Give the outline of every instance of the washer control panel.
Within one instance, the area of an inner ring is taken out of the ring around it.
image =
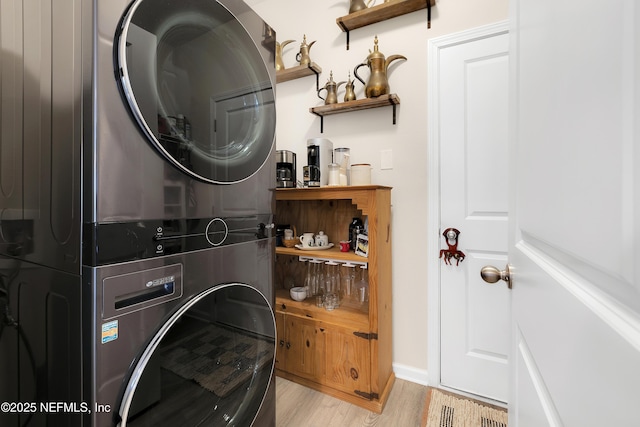
[[[240,217],[168,220],[156,220],[91,224],[85,224],[83,239],[83,264],[93,266],[150,258],[258,240],[274,237],[272,215],[256,215],[254,216]]]

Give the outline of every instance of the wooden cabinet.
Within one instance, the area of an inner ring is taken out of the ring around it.
[[[380,186],[359,186],[355,187],[329,187],[276,190],[276,223],[295,225],[299,233],[324,231],[337,247],[321,251],[303,251],[293,248],[278,247],[276,267],[276,318],[278,334],[278,353],[276,359],[276,371],[278,375],[376,412],[381,413],[395,379],[392,369],[391,252],[390,199],[392,188]],[[301,257],[367,264],[369,299],[367,304],[343,304],[332,312],[316,306],[314,297],[298,302],[291,299],[285,284],[303,285],[307,262],[301,262]],[[337,243],[347,238],[349,224],[354,216],[363,218],[368,226],[369,250],[367,259],[351,252],[340,252]]]

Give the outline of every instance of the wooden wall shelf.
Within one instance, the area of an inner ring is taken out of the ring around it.
[[[336,23],[347,35],[347,51],[349,48],[349,31],[355,29],[423,9],[435,6],[437,0],[397,0],[385,3],[346,15],[336,19]]]
[[[329,115],[381,107],[390,105],[393,106],[393,124],[396,125],[396,105],[400,104],[400,100],[397,94],[387,94],[374,98],[367,98],[358,100],[343,102],[315,107],[310,108],[310,112],[321,117],[321,134],[323,131],[323,117]]]
[[[276,72],[276,82],[280,83],[316,74],[316,80],[322,71],[322,68],[312,61],[308,66],[306,65],[302,65],[284,69]],[[318,87],[318,81],[317,84]]]

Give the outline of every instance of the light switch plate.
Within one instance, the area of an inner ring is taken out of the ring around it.
[[[391,148],[386,150],[381,150],[380,154],[381,156],[381,170],[388,170],[393,169],[393,156]]]

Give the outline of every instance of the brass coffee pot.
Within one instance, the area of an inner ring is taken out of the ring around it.
[[[347,83],[344,81],[337,83],[333,80],[333,74],[331,70],[329,80],[323,88],[318,89],[318,97],[324,100],[324,105],[334,104],[338,102],[337,97],[337,91],[340,85]],[[319,94],[323,90],[327,90],[326,98],[324,98]]]
[[[346,91],[344,97],[344,102],[356,100],[356,96],[354,88],[354,80],[351,80],[350,76],[349,72],[345,88]]]
[[[281,43],[280,43],[276,41],[276,45],[275,64],[276,71],[284,70],[286,68],[285,67],[282,56],[282,52],[285,46],[290,43],[294,42],[296,40],[287,40]]]
[[[368,98],[374,98],[389,93],[390,89],[387,76],[387,71],[389,66],[394,60],[399,59],[407,60],[407,58],[401,55],[392,55],[385,59],[385,57],[378,49],[378,39],[376,35],[374,42],[374,51],[369,54],[365,62],[358,65],[354,68],[354,76],[365,85],[365,96]],[[357,70],[363,66],[368,66],[370,69],[370,75],[368,83],[367,83],[358,75]]]
[[[300,64],[301,65],[309,65],[311,61],[309,56],[309,52],[312,46],[316,41],[314,41],[309,44],[307,44],[306,37],[306,35],[303,36],[303,41],[300,46],[300,50],[298,54],[296,55],[296,59]]]
[[[363,10],[371,6],[372,3],[375,3],[375,0],[370,0],[365,3],[365,1],[363,0],[350,0],[350,3],[349,14],[362,10]]]

